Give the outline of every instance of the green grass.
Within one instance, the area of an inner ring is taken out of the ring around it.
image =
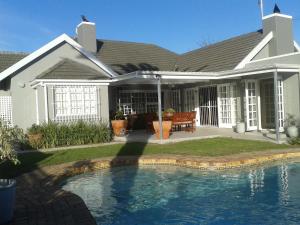
[[[234,139],[230,138],[213,138],[215,139],[196,140],[164,145],[152,144],[135,143],[117,144],[91,148],[71,149],[45,153],[37,152],[22,154],[18,157],[21,163],[17,166],[7,163],[0,165],[0,177],[13,177],[40,167],[82,160],[87,160],[104,157],[109,157],[132,155],[137,155],[172,154],[199,156],[224,156],[246,152],[263,151],[274,149],[282,149],[293,148],[289,145],[279,145],[267,142]]]

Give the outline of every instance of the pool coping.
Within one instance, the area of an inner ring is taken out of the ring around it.
[[[161,165],[185,167],[203,170],[217,170],[230,169],[258,165],[270,162],[298,158],[300,158],[300,148],[298,149],[272,150],[260,152],[242,153],[233,155],[213,157],[205,157],[181,155],[160,155],[132,156],[127,156],[109,157],[66,163],[38,168],[28,173],[23,174],[16,178],[17,182],[17,195],[16,208],[13,222],[10,224],[29,224],[33,220],[40,222],[40,224],[95,224],[95,221],[82,199],[78,196],[62,189],[61,182],[69,177],[80,174],[120,166],[126,166]],[[28,220],[28,223],[23,222]]]

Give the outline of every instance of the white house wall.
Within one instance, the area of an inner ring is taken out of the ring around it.
[[[12,93],[13,114],[13,118],[14,124],[19,126],[25,129],[29,127],[34,123],[36,123],[37,117],[35,101],[36,103],[35,90],[30,86],[30,82],[34,80],[38,76],[42,73],[56,64],[63,59],[67,58],[82,64],[89,66],[94,69],[102,72],[101,69],[85,57],[78,51],[68,44],[65,43],[41,58],[11,78],[10,92]],[[41,98],[41,90],[39,89],[38,93],[40,116],[40,122],[44,121],[43,113],[44,97]],[[109,100],[107,99],[103,104]]]
[[[285,116],[287,116],[289,114],[296,116],[298,120],[299,119],[300,121],[300,109],[299,100],[300,102],[299,95],[299,78],[298,74],[293,74],[295,75],[285,76],[283,79],[283,86],[284,104],[284,108]]]

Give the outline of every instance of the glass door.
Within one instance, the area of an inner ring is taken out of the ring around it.
[[[224,84],[218,85],[218,109],[219,107],[218,113],[219,123],[219,127],[224,128],[232,128],[235,124],[236,126],[237,114],[237,87],[235,83],[226,83],[228,84]]]
[[[247,131],[253,130],[257,130],[258,128],[258,100],[257,96],[259,95],[258,90],[258,85],[257,81],[253,80],[246,80],[245,83],[245,98],[246,118]]]

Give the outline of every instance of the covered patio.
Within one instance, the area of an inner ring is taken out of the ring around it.
[[[285,134],[280,134],[280,140],[276,142],[276,133],[268,131],[258,131],[246,132],[242,134],[237,133],[231,128],[204,127],[198,127],[195,132],[191,133],[191,132],[180,131],[172,132],[169,139],[164,139],[160,140],[156,138],[155,134],[153,134],[144,130],[137,130],[128,132],[128,134],[122,137],[114,136],[114,141],[123,143],[130,142],[154,143],[161,144],[173,143],[185,141],[199,140],[204,139],[222,137],[250,140],[266,141],[274,143],[286,143],[287,139]]]
[[[195,132],[173,131],[169,140],[163,140],[162,133],[160,132],[160,139],[156,139],[152,134],[142,130],[132,131],[128,133],[126,137],[117,137],[116,141],[139,141],[157,143],[164,143],[221,136],[229,137],[271,141],[278,143],[284,142],[287,137],[283,133],[285,116],[283,100],[283,77],[295,74],[299,74],[299,66],[288,64],[275,64],[267,66],[253,66],[248,68],[217,72],[187,72],[165,71],[139,71],[121,76],[111,85],[115,87],[129,86],[128,90],[133,87],[143,89],[139,91],[148,92],[140,87],[152,85],[155,89],[157,98],[155,109],[157,113],[161,131],[162,131],[163,112],[162,101],[167,98],[162,96],[162,88],[169,87],[171,95],[167,95],[173,102],[168,104],[168,107],[177,108],[179,112],[196,111],[196,122],[197,128]],[[264,87],[261,85],[267,80],[268,86],[271,97],[268,103],[261,103],[261,91]],[[213,96],[208,92],[211,99],[201,105],[201,97],[207,93],[202,87],[215,87]],[[246,125],[246,134],[238,134],[233,131],[238,121],[244,121]],[[262,117],[262,110],[268,111],[269,115],[269,126],[263,125],[266,119]],[[125,111],[119,99],[117,99],[116,106]],[[180,102],[180,108],[174,104],[174,101]],[[268,104],[269,109],[263,109]],[[185,96],[180,96],[181,92]]]

